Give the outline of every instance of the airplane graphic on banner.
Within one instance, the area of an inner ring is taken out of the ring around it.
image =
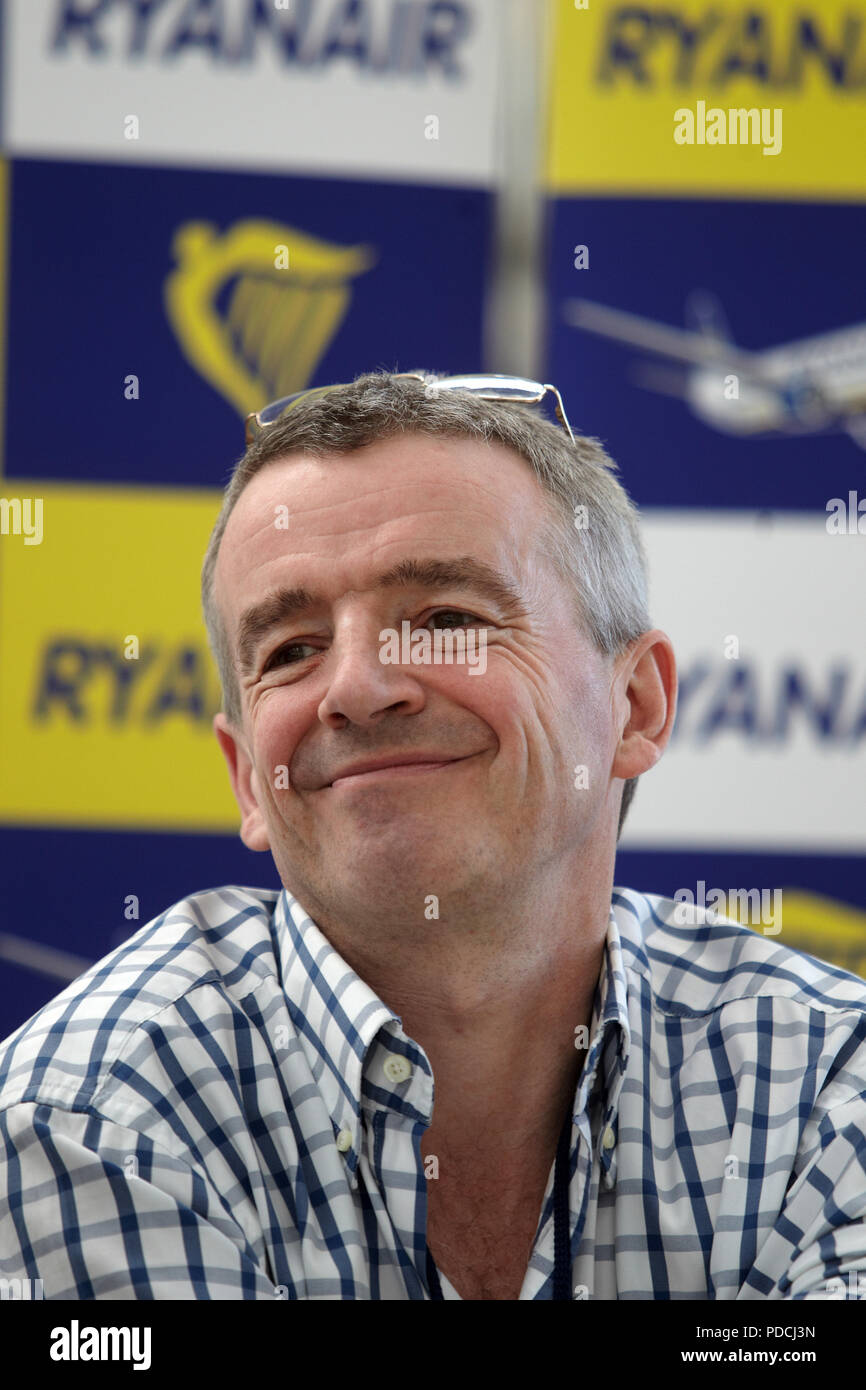
[[[693,326],[682,329],[585,299],[566,300],[562,317],[570,326],[637,347],[681,364],[678,368],[646,362],[635,364],[632,377],[639,386],[686,400],[694,415],[716,430],[733,435],[757,436],[847,433],[862,449],[866,449],[866,321],[754,353],[733,343],[717,299],[708,293],[696,291],[687,300],[687,318]]]

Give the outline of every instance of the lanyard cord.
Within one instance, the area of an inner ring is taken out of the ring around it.
[[[554,1213],[554,1248],[553,1301],[572,1301],[571,1287],[572,1271],[570,1251],[569,1184],[570,1147],[572,1123],[572,1116],[569,1110],[559,1139],[555,1167],[553,1199]],[[444,1301],[438,1273],[428,1244],[426,1250],[427,1283],[432,1301]]]

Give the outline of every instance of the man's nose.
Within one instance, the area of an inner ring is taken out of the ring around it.
[[[419,667],[382,659],[390,655],[386,639],[390,630],[377,623],[363,622],[335,634],[324,665],[327,678],[327,688],[319,707],[319,718],[325,723],[345,718],[356,724],[372,723],[381,714],[401,705],[407,714],[421,708],[424,702],[423,686],[418,677]]]

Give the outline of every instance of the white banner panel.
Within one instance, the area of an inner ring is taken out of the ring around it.
[[[495,178],[496,86],[502,27],[495,0],[282,0],[228,0],[204,7],[176,0],[146,6],[135,0],[8,0],[5,10],[4,60],[6,147],[11,154],[99,161],[273,170],[489,187]]]
[[[674,737],[661,762],[641,781],[623,833],[623,847],[698,847],[832,851],[866,851],[866,503],[860,513],[856,496],[844,499],[825,517],[816,514],[643,510],[643,526],[650,566],[650,605],[653,622],[669,634],[678,659],[681,690]]]

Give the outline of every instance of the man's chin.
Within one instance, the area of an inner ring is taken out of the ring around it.
[[[441,825],[437,836],[435,826],[427,826],[420,832],[408,833],[405,824],[379,825],[372,834],[369,828],[347,832],[335,854],[333,848],[317,862],[325,864],[329,856],[335,859],[334,883],[342,882],[360,904],[381,903],[382,895],[389,895],[392,907],[399,898],[408,903],[421,902],[427,895],[445,891],[458,893],[467,869],[467,838],[443,838]]]

